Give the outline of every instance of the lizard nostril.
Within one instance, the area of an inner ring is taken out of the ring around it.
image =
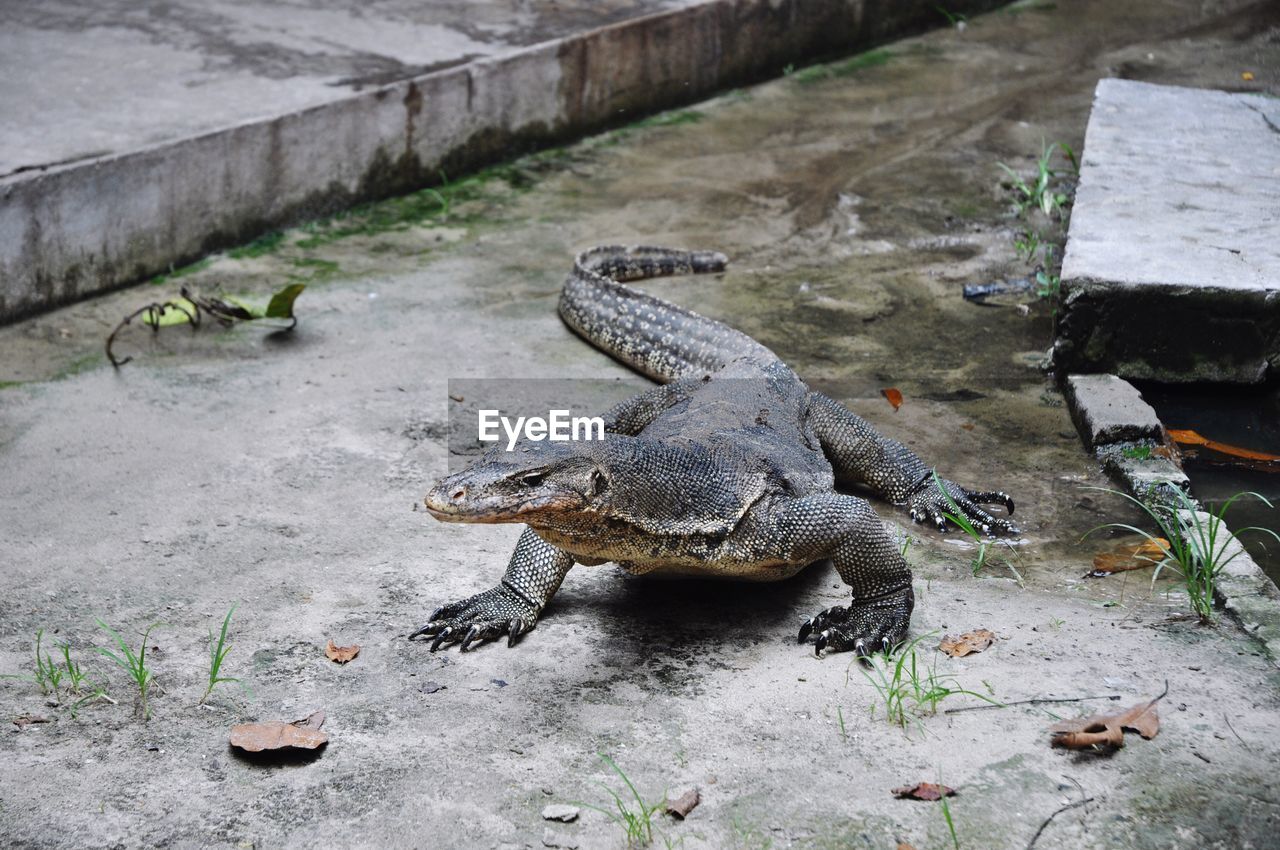
[[[451,498],[455,501],[461,500],[466,494],[466,488],[462,487],[455,491],[451,494]]]

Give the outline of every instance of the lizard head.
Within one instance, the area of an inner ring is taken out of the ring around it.
[[[606,498],[608,478],[592,452],[581,445],[546,442],[524,442],[514,451],[493,450],[464,469],[438,481],[423,500],[429,513],[440,521],[480,523],[524,523],[537,527],[542,520],[590,512]]]

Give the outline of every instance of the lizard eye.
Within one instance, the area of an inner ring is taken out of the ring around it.
[[[541,473],[530,473],[521,477],[520,480],[521,484],[528,487],[536,487],[541,485],[544,479],[544,475]]]

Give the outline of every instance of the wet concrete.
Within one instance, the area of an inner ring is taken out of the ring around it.
[[[1109,483],[1080,443],[1052,380],[1037,368],[1051,338],[1051,304],[981,308],[960,299],[962,284],[1022,275],[998,160],[1027,171],[1044,138],[1079,144],[1096,78],[1109,72],[1226,88],[1242,67],[1269,69],[1277,15],[1271,5],[1162,3],[1136,8],[1100,3],[1015,9],[891,47],[886,56],[801,73],[490,174],[440,209],[404,201],[296,232],[152,287],[135,288],[0,330],[0,422],[0,540],[12,589],[0,603],[0,670],[22,670],[39,627],[88,658],[95,614],[131,634],[159,619],[155,718],[134,721],[123,681],[94,663],[121,704],[88,707],[74,720],[19,681],[0,684],[5,711],[53,717],[0,738],[0,834],[17,846],[148,844],[539,846],[547,802],[607,803],[600,752],[613,756],[648,798],[688,783],[701,786],[703,803],[685,823],[660,822],[660,833],[688,847],[950,846],[940,807],[891,799],[890,788],[925,779],[960,787],[949,808],[962,846],[1023,846],[1049,815],[1084,792],[1095,802],[1056,817],[1037,847],[1267,847],[1280,823],[1277,670],[1230,618],[1209,629],[1176,617],[1186,604],[1171,583],[1140,572],[1082,580],[1105,536],[1080,537],[1105,521],[1136,521],[1117,498],[1085,488]],[[564,329],[553,309],[572,252],[606,240],[716,247],[733,259],[723,277],[655,282],[648,289],[741,328],[775,349],[801,373],[962,482],[1011,491],[1025,536],[1014,554],[1002,547],[975,577],[966,542],[912,527],[900,510],[877,504],[882,517],[909,533],[918,600],[913,635],[991,627],[1001,640],[983,655],[937,662],[939,673],[1004,700],[1117,693],[1122,699],[926,717],[908,736],[868,710],[877,697],[846,657],[815,658],[792,640],[801,618],[844,597],[833,572],[820,566],[777,586],[629,581],[608,567],[574,569],[544,619],[518,648],[432,654],[402,639],[435,606],[496,582],[519,530],[435,524],[414,506],[444,467],[448,378],[626,376]],[[123,313],[183,284],[263,297],[292,276],[309,281],[291,337],[254,329],[136,332],[121,341],[140,357],[116,374],[101,361],[100,341]],[[298,718],[324,706],[333,742],[318,763],[263,769],[228,754],[225,732],[238,718]],[[1131,704],[1161,692],[1162,732],[1106,758],[1070,756],[1047,746],[1053,718]],[[251,682],[253,698],[223,687],[207,709],[198,708],[206,630],[238,599],[228,671]],[[586,847],[624,846],[621,832],[595,811],[555,830]],[[365,645],[359,660],[339,668],[321,656],[325,638]],[[906,397],[896,414],[878,392],[888,386]]]

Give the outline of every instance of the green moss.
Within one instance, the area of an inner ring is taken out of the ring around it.
[[[21,386],[27,382],[22,381],[0,381],[0,391]]]
[[[829,79],[848,77],[868,69],[885,65],[894,57],[894,53],[886,49],[874,49],[839,62],[809,67],[790,74],[789,78],[802,86]]]
[[[155,276],[149,282],[153,285],[159,285],[194,274],[210,266],[213,260],[209,256],[188,265],[174,269],[167,273]]]
[[[229,257],[239,259],[259,257],[276,251],[285,240],[285,234],[279,230],[262,236],[246,245],[227,251]]]
[[[297,257],[288,259],[293,266],[313,270],[313,279],[332,276],[340,271],[340,267],[337,262],[319,258],[305,257]]]
[[[100,353],[90,353],[75,358],[54,377],[58,380],[73,377],[96,367],[104,359],[104,355]]]
[[[704,118],[703,114],[693,110],[677,110],[660,113],[640,120],[628,125],[628,129],[642,129],[646,128],[675,126],[698,123]]]

